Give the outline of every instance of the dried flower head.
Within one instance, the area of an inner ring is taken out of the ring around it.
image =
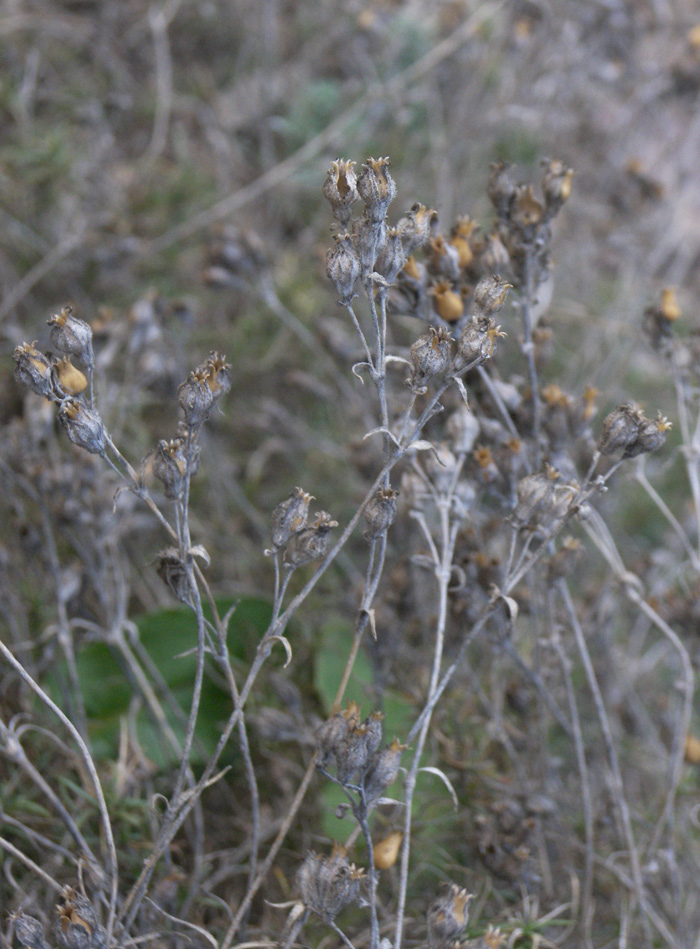
[[[516,188],[510,214],[510,221],[521,232],[526,240],[534,239],[536,227],[543,221],[545,209],[541,202],[535,198],[532,187],[528,185],[521,185]]]
[[[176,438],[169,441],[160,440],[153,459],[152,466],[153,474],[163,483],[165,496],[173,500],[181,498],[185,483],[185,477],[187,469],[187,458],[185,450],[186,441],[181,438]]]
[[[376,221],[366,211],[363,215],[354,221],[352,232],[355,251],[359,260],[361,277],[366,282],[374,271],[376,263],[385,247],[388,235],[388,228],[386,223],[383,219]]]
[[[459,279],[460,275],[460,257],[458,249],[451,243],[445,240],[444,236],[440,234],[430,240],[431,256],[431,267],[433,272],[437,275],[445,278],[449,281],[455,281]]]
[[[386,217],[388,207],[396,194],[396,185],[388,170],[390,162],[388,157],[378,159],[370,158],[362,166],[362,170],[357,180],[357,190],[365,204],[367,214],[375,222],[383,221]]]
[[[622,450],[622,457],[629,458],[656,450],[664,444],[667,432],[671,427],[671,423],[659,413],[656,420],[647,419],[636,405],[627,403],[610,413],[604,421],[598,445],[598,451],[603,455],[611,455]]]
[[[484,317],[473,316],[465,325],[458,340],[454,361],[454,370],[461,373],[466,369],[480,364],[493,356],[497,339],[506,335],[490,316]]]
[[[332,519],[331,515],[324,511],[316,513],[313,523],[293,534],[288,543],[284,555],[284,564],[290,568],[295,568],[323,558],[329,549],[331,541],[330,529],[338,526],[338,522]]]
[[[340,911],[350,904],[359,900],[364,876],[364,869],[356,867],[347,860],[346,852],[344,848],[336,844],[331,855],[326,858],[309,852],[298,872],[297,881],[304,905],[326,922],[332,922]]]
[[[495,274],[481,279],[473,291],[474,315],[478,318],[485,316],[492,316],[500,310],[505,301],[508,291],[512,286]]]
[[[58,915],[57,924],[54,931],[57,943],[61,949],[103,949],[106,945],[106,933],[100,922],[96,910],[90,901],[70,887],[64,887],[63,902],[55,907]]]
[[[271,530],[273,546],[277,549],[285,547],[293,535],[305,527],[308,515],[308,510],[310,503],[314,498],[300,487],[296,487],[289,497],[278,504],[272,514],[272,526]]]
[[[17,382],[28,387],[37,394],[56,401],[57,397],[55,390],[51,362],[43,353],[36,349],[35,343],[24,343],[14,349],[13,358],[16,364],[14,375]]]
[[[68,398],[61,403],[58,413],[58,417],[71,442],[93,454],[104,455],[105,451],[105,429],[99,414],[95,411],[76,399]]]
[[[389,528],[395,519],[397,510],[396,502],[399,492],[390,488],[379,489],[374,496],[368,503],[364,512],[364,516],[367,526],[364,536],[369,541],[376,539]]]
[[[403,245],[402,235],[398,228],[388,228],[385,245],[375,264],[377,272],[390,284],[394,283],[407,261],[407,255]]]
[[[410,358],[412,365],[412,372],[408,379],[407,383],[413,392],[422,393],[426,391],[427,382],[442,374],[449,367],[451,359],[451,348],[452,338],[447,330],[443,328],[437,329],[430,327],[428,332],[413,343],[410,350]]]
[[[344,230],[347,229],[350,219],[352,205],[358,200],[359,196],[357,189],[357,178],[354,171],[355,162],[343,159],[337,159],[331,163],[322,187],[322,193],[329,202],[334,216]]]
[[[547,472],[539,472],[525,476],[519,482],[517,488],[517,504],[513,513],[513,521],[519,528],[533,530],[543,523],[551,510],[554,500],[554,478]]]
[[[473,896],[467,890],[460,888],[454,884],[449,884],[445,893],[438,896],[431,905],[427,915],[429,944],[432,949],[447,946],[463,933],[468,923],[468,905]]]
[[[390,745],[377,753],[370,763],[364,781],[365,798],[368,804],[376,801],[383,793],[389,787],[394,783],[399,773],[401,757],[408,746],[400,743],[396,737]]]
[[[20,912],[18,914],[11,916],[13,922],[14,932],[21,945],[27,949],[49,949],[49,945],[44,935],[43,928],[40,922],[35,918]]]
[[[360,261],[357,255],[353,238],[350,234],[346,233],[335,236],[335,247],[328,250],[326,257],[326,271],[329,278],[334,284],[341,304],[348,305],[356,295],[354,289],[361,272]]]
[[[92,369],[94,365],[92,342],[93,334],[89,324],[73,315],[72,306],[64,306],[58,314],[53,314],[47,322],[51,329],[50,333],[52,344],[63,353],[75,356],[81,360],[86,367]]]
[[[400,219],[397,225],[397,229],[401,236],[404,251],[408,257],[429,241],[433,227],[437,220],[437,212],[431,209],[427,209],[423,204],[415,203],[407,214]]]
[[[194,430],[200,428],[209,417],[214,400],[214,395],[209,385],[208,379],[210,370],[205,365],[190,372],[186,381],[178,387],[178,400],[184,414],[185,422],[189,429]]]
[[[215,401],[231,390],[232,382],[230,374],[231,366],[226,361],[226,357],[217,351],[212,351],[203,365],[199,369],[204,375]]]
[[[569,197],[571,193],[572,182],[574,171],[566,166],[560,160],[544,160],[544,171],[541,184],[547,210],[550,216],[555,216]]]

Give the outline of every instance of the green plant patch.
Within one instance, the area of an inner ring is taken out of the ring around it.
[[[161,770],[179,763],[179,756],[174,747],[164,739],[162,728],[156,723],[120,649],[101,643],[88,643],[77,653],[76,662],[93,750],[99,760],[113,759],[117,753],[122,718],[134,714],[138,741],[149,760]],[[184,739],[186,717],[189,713],[196,670],[196,621],[192,612],[183,608],[172,608],[145,615],[138,620],[139,640],[148,657],[141,665],[165,715],[169,727],[180,742]],[[245,597],[238,600],[224,599],[216,601],[221,616],[235,606],[228,628],[229,655],[235,660],[244,660],[252,653],[271,620],[271,605],[263,599]],[[190,760],[195,767],[204,765],[213,752],[232,707],[230,696],[207,673],[205,668],[194,746]],[[50,693],[60,701],[64,683],[68,680],[66,663],[58,663],[47,684]],[[139,708],[132,711],[132,701],[139,696]],[[211,611],[205,608],[205,616],[211,620]]]

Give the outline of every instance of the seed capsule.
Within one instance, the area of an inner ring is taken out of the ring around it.
[[[178,387],[178,400],[184,414],[185,422],[190,429],[197,429],[208,419],[214,400],[214,395],[208,383],[209,370],[201,367],[189,373],[187,380]]]
[[[458,937],[466,928],[468,921],[468,905],[473,895],[451,883],[446,893],[437,897],[428,910],[428,932],[431,949],[446,946]]]
[[[368,541],[374,540],[388,529],[395,519],[397,510],[396,502],[399,492],[390,488],[378,490],[365,509],[364,516],[367,526],[364,536]]]
[[[14,376],[17,382],[26,386],[39,395],[57,401],[51,364],[48,358],[36,348],[34,343],[24,343],[14,349],[13,358],[16,364]]]
[[[360,264],[351,235],[346,233],[335,237],[336,244],[334,248],[328,250],[326,257],[326,271],[329,278],[334,283],[341,304],[348,305],[355,296],[354,289],[361,272]]]
[[[314,523],[293,534],[288,543],[284,556],[284,563],[287,567],[295,568],[323,558],[329,549],[331,541],[330,529],[338,526],[338,522],[332,519],[328,512],[320,512],[315,515]]]
[[[300,487],[296,487],[290,495],[275,508],[272,515],[272,541],[275,548],[284,548],[293,535],[305,527],[308,515],[308,509],[313,496],[305,492]]]
[[[386,217],[388,207],[396,194],[396,185],[388,171],[390,162],[388,157],[378,159],[370,158],[362,166],[362,171],[357,180],[357,191],[365,203],[366,210],[370,218],[376,222],[383,221]]]
[[[170,499],[174,500],[181,497],[185,482],[185,475],[187,467],[187,460],[184,448],[185,443],[183,439],[177,438],[170,441],[160,440],[152,464],[153,474],[163,483],[165,496]]]
[[[344,848],[336,844],[331,855],[326,858],[309,852],[297,873],[297,881],[305,906],[326,922],[332,922],[343,908],[359,899],[364,878],[364,870],[349,863]]]
[[[70,441],[93,454],[104,455],[105,451],[105,430],[101,419],[96,411],[87,407],[81,402],[74,399],[66,399],[60,405],[58,417]]]
[[[331,163],[322,188],[322,193],[330,203],[334,217],[345,230],[348,226],[350,219],[352,205],[358,200],[359,196],[357,189],[357,178],[353,169],[355,162],[342,159],[337,159]]]
[[[450,366],[452,338],[447,330],[443,328],[437,329],[430,327],[429,332],[421,337],[411,346],[410,357],[413,369],[407,383],[413,392],[420,393],[425,392],[427,383],[432,379],[444,372]]]
[[[54,346],[62,352],[76,356],[91,370],[94,365],[94,359],[92,345],[92,330],[89,324],[73,315],[71,306],[64,306],[58,314],[53,314],[47,322],[51,329],[51,340]]]

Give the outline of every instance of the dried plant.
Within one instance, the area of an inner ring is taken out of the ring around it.
[[[269,514],[270,610],[253,648],[242,657],[231,634],[237,607],[223,612],[207,577],[210,560],[193,513],[198,475],[209,463],[207,428],[220,405],[236,404],[236,381],[224,356],[214,351],[176,389],[181,421],[138,463],[116,433],[121,424],[112,377],[119,347],[103,360],[97,333],[68,306],[49,319],[51,354],[26,341],[14,350],[16,380],[27,389],[24,421],[6,434],[3,474],[17,510],[34,532],[35,574],[53,586],[54,613],[40,631],[19,608],[10,637],[0,643],[7,683],[0,734],[2,755],[29,790],[33,811],[3,814],[12,933],[22,947],[84,949],[183,940],[218,946],[307,943],[328,931],[350,948],[394,949],[423,940],[432,948],[605,944],[604,927],[619,922],[620,944],[687,945],[697,926],[694,891],[697,854],[682,845],[688,803],[682,792],[685,759],[692,757],[693,669],[685,639],[672,628],[692,625],[672,599],[677,584],[699,584],[700,459],[695,340],[675,338],[679,308],[670,289],[644,316],[645,331],[672,375],[694,518],[682,523],[644,475],[645,458],[664,447],[670,422],[625,401],[597,424],[594,389],[566,393],[550,373],[553,230],[572,190],[573,171],[557,160],[545,160],[539,185],[519,183],[513,166],[495,164],[486,186],[496,217],[483,227],[465,216],[443,231],[436,212],[418,203],[394,217],[397,193],[388,158],[369,158],[357,172],[353,160],[334,160],[322,185],[335,221],[325,267],[346,320],[349,360],[337,367],[339,391],[348,397],[348,419],[373,417],[367,431],[346,433],[366,443],[354,477],[363,494],[348,519],[311,507],[337,501],[323,481],[294,488]],[[346,557],[362,579],[337,595],[343,611],[353,599],[353,639],[324,721],[293,682],[298,645],[293,632],[319,588],[324,609],[334,590],[320,582]],[[131,612],[132,584],[143,569],[160,576],[171,596],[188,610],[193,667],[185,709],[144,644]],[[631,467],[677,540],[677,567],[634,572],[625,565],[607,521],[618,470]],[[118,758],[99,755],[79,656],[88,643],[103,645],[118,661],[130,686],[130,706],[121,716]],[[456,812],[444,886],[421,896],[414,881],[433,851],[421,825],[422,786],[434,777]],[[386,689],[401,682],[412,720],[398,736],[384,733]],[[609,578],[606,597],[596,598],[578,570],[588,542],[601,553]],[[376,707],[362,716],[352,670],[365,648],[373,659]],[[663,706],[645,707],[638,685],[656,668],[674,677]],[[207,688],[217,688],[216,738],[208,748],[198,730]],[[143,749],[137,719],[143,709],[169,764],[158,767]],[[236,848],[218,846],[227,807],[236,812]],[[283,767],[268,746],[283,740],[297,742],[293,767]],[[630,663],[603,627],[630,626]],[[285,853],[302,822],[315,850]],[[154,525],[166,545],[144,564]],[[327,814],[326,787],[336,788],[344,800]],[[323,829],[331,820],[344,840],[332,847]],[[264,701],[271,682],[285,710]],[[289,670],[269,671],[280,649]],[[54,413],[72,446],[55,437]],[[128,800],[141,803],[138,815],[124,811]],[[72,775],[64,788],[47,775]],[[630,752],[624,726],[638,742]],[[8,563],[4,586],[16,580]]]

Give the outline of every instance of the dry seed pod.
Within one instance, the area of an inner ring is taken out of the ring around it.
[[[574,173],[572,169],[566,167],[560,160],[544,160],[544,172],[541,184],[547,210],[550,216],[555,216],[569,197],[571,193],[572,179]]]
[[[183,411],[186,425],[191,429],[197,429],[208,419],[214,400],[214,395],[208,383],[209,370],[201,367],[189,373],[187,380],[179,386],[177,394],[179,403]]]
[[[431,949],[439,949],[450,944],[465,931],[468,921],[468,905],[473,895],[451,883],[445,893],[437,897],[429,909],[427,918],[429,942]]]
[[[349,863],[344,848],[336,844],[331,855],[325,858],[309,852],[297,873],[297,881],[304,905],[326,922],[332,922],[340,911],[351,903],[359,899],[364,878],[364,870]]]
[[[391,525],[395,519],[397,511],[396,500],[400,492],[389,488],[379,489],[367,505],[364,512],[364,516],[367,526],[364,536],[368,541],[372,541],[386,531]]]
[[[472,318],[465,325],[458,340],[454,363],[455,372],[462,372],[466,369],[482,363],[493,356],[496,344],[496,340],[506,335],[490,316],[479,319]]]
[[[513,514],[513,522],[522,529],[536,529],[548,515],[554,501],[554,481],[547,473],[534,473],[521,479],[517,487],[517,495],[518,501]]]
[[[347,229],[350,219],[352,206],[359,198],[357,187],[357,178],[353,169],[355,162],[343,159],[337,159],[331,163],[322,187],[322,193],[329,202],[334,216],[343,229]]]
[[[205,378],[213,397],[214,401],[218,400],[221,396],[228,393],[232,386],[232,382],[230,373],[231,367],[226,361],[226,357],[217,351],[212,351],[203,366],[199,367]]]
[[[316,732],[317,766],[325,769],[330,762],[347,730],[347,718],[341,713],[337,713],[323,723]]]
[[[610,455],[620,450],[624,452],[636,442],[641,414],[635,406],[629,403],[621,406],[609,414],[604,420],[597,450],[603,455]]]
[[[413,369],[407,383],[413,392],[420,393],[424,392],[429,381],[443,373],[450,366],[452,338],[447,330],[443,328],[437,329],[430,327],[429,332],[421,337],[410,347],[410,358]]]
[[[359,260],[361,277],[365,281],[374,271],[376,262],[384,249],[387,241],[388,229],[384,220],[375,221],[366,211],[361,218],[354,221],[352,235],[355,251]]]
[[[366,211],[370,218],[376,222],[383,221],[386,217],[388,207],[396,194],[396,185],[388,171],[390,162],[389,157],[377,159],[370,158],[362,166],[362,170],[357,180],[357,191],[365,203]]]
[[[13,358],[16,364],[14,375],[17,382],[28,387],[37,394],[56,401],[57,397],[55,393],[51,362],[43,353],[36,349],[35,343],[24,343],[14,349]]]
[[[152,466],[153,475],[163,483],[165,496],[173,500],[180,498],[184,487],[187,461],[184,449],[185,441],[179,437],[170,441],[160,440],[153,459]]]
[[[667,432],[671,427],[671,423],[659,413],[656,420],[647,419],[638,408],[631,404],[624,404],[609,414],[604,421],[600,439],[598,445],[598,451],[603,455],[610,455],[621,450],[624,458],[630,458],[656,450],[664,444]]]
[[[404,248],[401,234],[397,228],[388,228],[387,233],[386,243],[375,265],[376,269],[385,279],[390,284],[394,283],[407,261],[407,255]]]
[[[369,767],[364,779],[365,798],[369,804],[381,796],[386,789],[392,785],[398,776],[401,757],[407,746],[399,743],[398,739],[394,739],[388,747],[376,753]]]
[[[334,284],[341,304],[348,305],[355,296],[354,289],[361,272],[360,262],[357,255],[353,238],[349,233],[335,236],[336,243],[334,248],[328,250],[326,257],[326,271],[329,278]]]
[[[96,911],[91,902],[70,887],[65,887],[63,894],[64,902],[56,907],[58,917],[56,926],[54,931],[57,943],[61,949],[103,949],[106,945],[106,933],[100,922]]]
[[[92,345],[92,328],[84,321],[79,319],[73,315],[71,306],[64,306],[58,314],[53,314],[47,322],[51,329],[51,340],[54,346],[62,352],[77,357],[91,370],[94,365],[94,359]]]
[[[104,455],[105,451],[105,430],[101,418],[95,410],[89,408],[80,401],[68,398],[61,403],[58,413],[58,417],[71,442],[93,454]]]
[[[516,188],[515,194],[510,213],[510,221],[522,234],[524,239],[529,241],[534,238],[537,226],[542,222],[545,214],[545,208],[534,196],[532,185],[521,185]]]
[[[431,265],[433,272],[449,281],[457,281],[460,275],[460,255],[458,249],[450,243],[446,241],[442,235],[438,235],[430,240],[430,245],[432,252],[432,258]]]
[[[473,294],[474,308],[478,317],[484,316],[492,316],[500,310],[504,303],[508,292],[513,287],[497,275],[482,278],[475,288]]]
[[[36,918],[20,913],[11,917],[14,927],[14,932],[21,945],[27,949],[49,949],[49,945],[45,938],[42,925]]]
[[[305,527],[308,515],[309,503],[315,498],[297,486],[291,494],[274,509],[272,516],[272,527],[271,531],[273,546],[278,549],[284,547],[289,541],[293,535]]]
[[[331,541],[330,529],[338,526],[338,522],[332,519],[328,512],[320,512],[315,515],[315,519],[312,525],[304,528],[293,535],[290,539],[284,554],[284,565],[290,568],[295,568],[323,558],[329,549]]]
[[[432,228],[437,220],[437,213],[433,210],[427,209],[423,204],[415,203],[406,215],[400,219],[397,225],[397,229],[401,236],[403,248],[407,258],[429,240]]]
[[[635,444],[626,450],[627,457],[635,457],[640,454],[647,453],[658,450],[665,443],[666,437],[666,433],[671,427],[671,423],[663,416],[659,413],[655,420],[643,418],[640,423],[637,440]]]

